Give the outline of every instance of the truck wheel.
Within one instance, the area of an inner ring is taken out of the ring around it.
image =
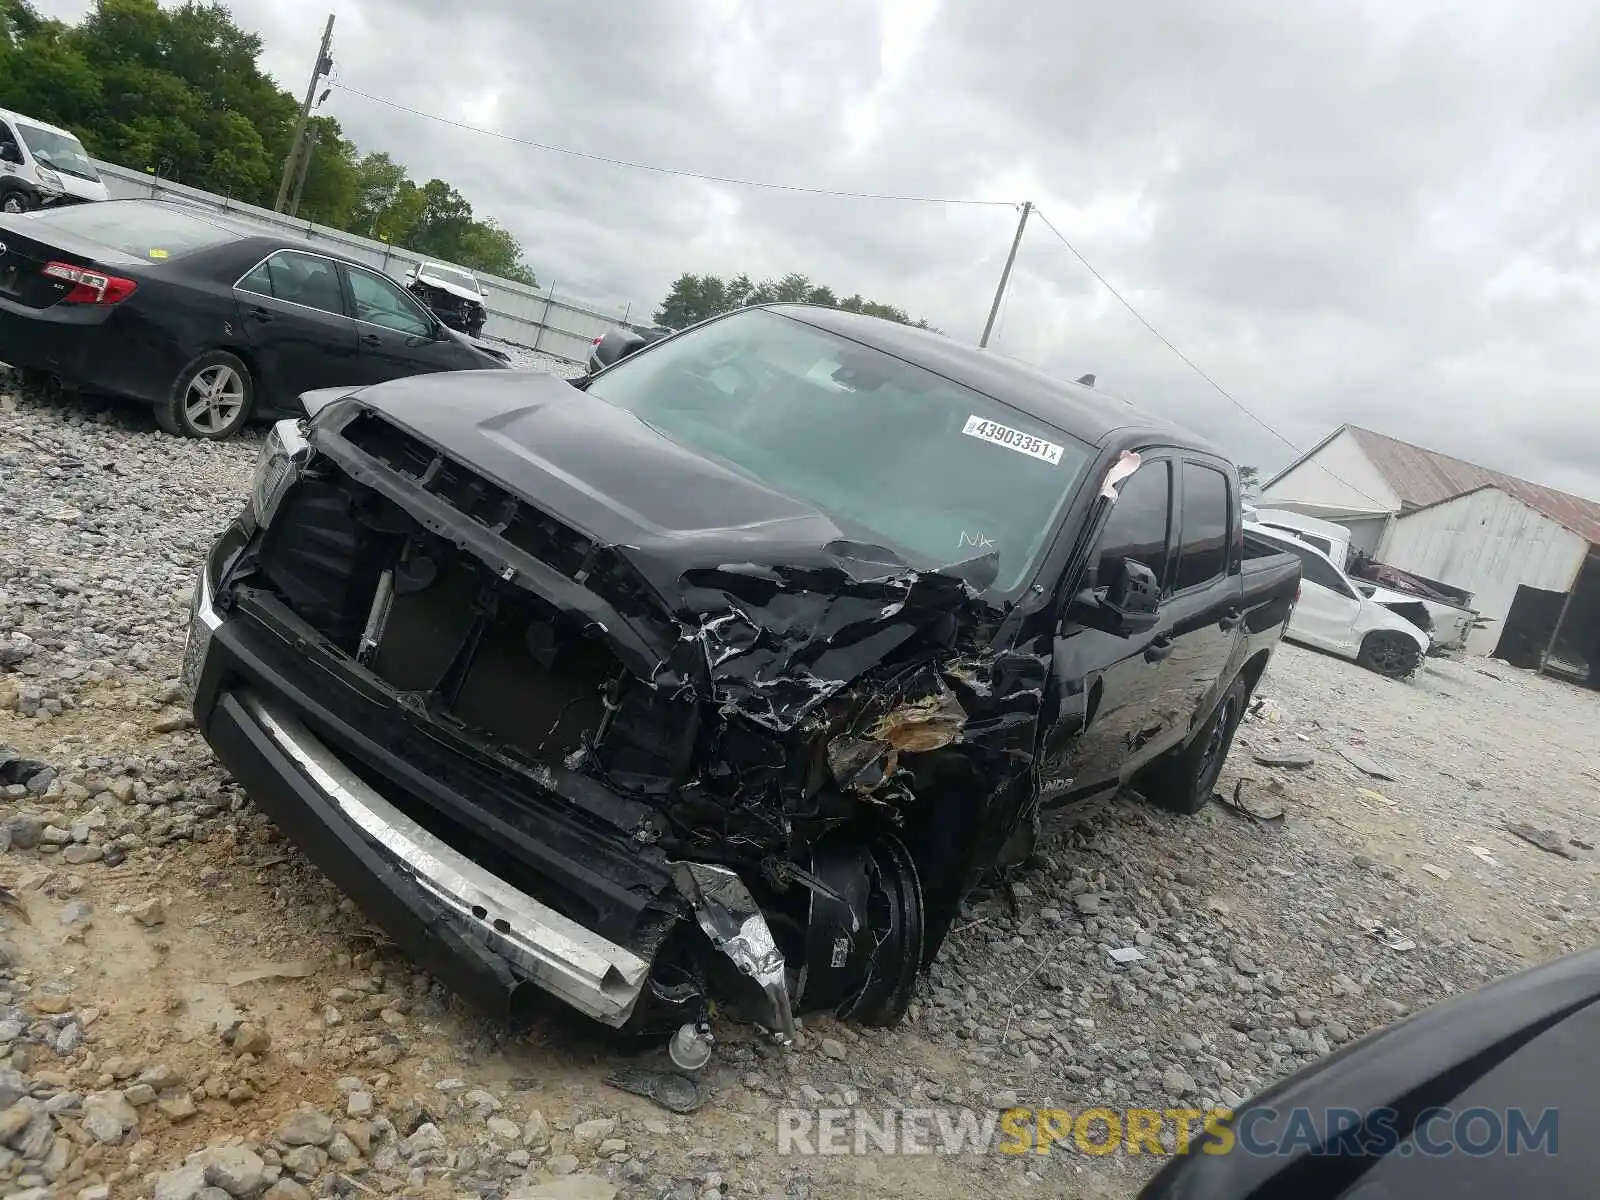
[[[32,206],[29,197],[25,192],[18,190],[9,190],[0,197],[0,210],[7,214],[20,214],[30,211]]]
[[[836,1011],[842,1019],[882,1028],[898,1024],[910,1005],[924,953],[924,907],[920,881],[910,853],[898,839],[883,834],[870,847],[874,870],[865,921],[876,947],[868,977],[862,989]]]
[[[1192,739],[1166,760],[1152,766],[1144,785],[1144,795],[1158,807],[1185,815],[1196,815],[1210,800],[1245,710],[1251,688],[1244,677],[1234,681],[1210,717]]]
[[[1366,636],[1362,643],[1357,660],[1359,665],[1389,678],[1404,679],[1413,674],[1421,663],[1422,652],[1415,642],[1402,634],[1391,631],[1376,631]]]

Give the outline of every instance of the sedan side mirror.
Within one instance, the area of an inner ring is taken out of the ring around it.
[[[1074,597],[1068,609],[1068,617],[1079,624],[1124,638],[1153,629],[1159,621],[1160,585],[1154,573],[1147,565],[1134,559],[1125,558],[1113,562],[1111,580],[1103,587],[1083,590]]]

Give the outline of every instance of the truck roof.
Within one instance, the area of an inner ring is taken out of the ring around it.
[[[1151,414],[1118,397],[1058,377],[993,352],[964,345],[943,335],[884,319],[821,306],[778,304],[764,306],[807,324],[843,336],[918,365],[1098,445],[1118,433],[1151,435],[1154,440],[1227,458],[1225,453],[1182,427]]]

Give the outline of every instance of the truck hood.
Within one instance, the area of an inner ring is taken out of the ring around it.
[[[350,434],[358,413],[367,410],[565,526],[593,545],[601,564],[568,577],[607,601],[604,611],[578,612],[608,627],[626,621],[644,658],[632,656],[634,671],[664,687],[686,686],[771,728],[789,728],[825,699],[919,634],[950,644],[978,609],[977,594],[995,578],[993,554],[958,565],[916,564],[816,508],[671,441],[632,415],[544,373],[509,370],[402,379],[357,392],[322,409],[311,434],[313,444],[333,451],[333,434]],[[626,594],[606,591],[620,575],[603,564],[612,553],[657,601],[655,617],[642,617]]]
[[[680,570],[750,556],[783,558],[846,537],[843,530],[815,507],[790,497],[670,441],[637,418],[547,373],[511,370],[480,378],[462,379],[443,396],[440,385],[449,376],[417,376],[361,391],[357,401],[598,542],[637,550],[636,561],[661,557]]]

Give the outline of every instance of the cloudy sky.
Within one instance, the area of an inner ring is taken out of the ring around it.
[[[330,3],[336,7],[336,79],[351,88],[512,136],[703,173],[850,190],[1033,202],[1149,320],[1291,443],[1304,448],[1346,420],[1600,499],[1600,9],[1581,0],[1475,1],[1176,0],[1075,4],[1046,0],[678,0],[674,3],[493,0],[231,0],[238,21],[264,36],[266,68],[299,95]],[[461,130],[336,90],[325,108],[363,149],[387,149],[420,179],[439,174],[517,234],[541,280],[572,294],[648,312],[681,271],[775,275],[795,269],[835,288],[898,304],[961,339],[977,340],[1015,223],[1014,209],[830,198],[716,184],[595,163]],[[1288,446],[1222,399],[1113,300],[1041,223],[1029,227],[994,347],[1071,376],[1093,370],[1104,387],[1189,424],[1268,470],[1292,456]],[[85,0],[42,0],[51,15],[78,17]]]

